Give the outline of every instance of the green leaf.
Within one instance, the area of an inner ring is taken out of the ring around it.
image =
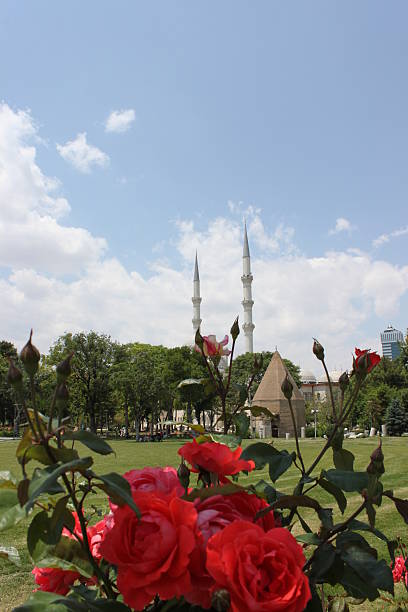
[[[17,492],[15,488],[14,489],[10,489],[6,488],[8,489],[0,489],[0,511],[4,508],[9,508],[15,505],[18,501]]]
[[[66,612],[66,608],[63,604],[57,602],[62,602],[67,599],[58,594],[44,591],[36,591],[31,594],[27,602],[18,607],[14,608],[13,612],[44,612],[45,610],[48,612]]]
[[[56,567],[64,570],[75,571],[88,578],[93,577],[93,567],[89,561],[86,553],[79,542],[72,538],[62,536],[59,541],[55,546],[37,546],[35,550],[37,554],[34,561],[38,567]]]
[[[343,514],[347,506],[347,500],[344,494],[340,488],[332,482],[321,477],[318,482],[321,487],[333,496],[336,500],[340,510],[342,514]]]
[[[398,546],[398,542],[395,540],[389,540],[386,535],[376,528],[372,528],[369,524],[362,522],[354,518],[349,524],[349,528],[354,531],[369,531],[378,538],[386,543],[389,551],[390,557],[393,561],[394,557],[394,551]]]
[[[251,406],[250,409],[251,413],[254,417],[258,417],[263,415],[269,417],[267,418],[271,418],[271,413],[267,408],[259,406]]]
[[[305,507],[315,510],[323,524],[327,528],[331,528],[333,524],[332,519],[332,513],[331,509],[322,508],[320,504],[314,499],[306,495],[284,495],[275,501],[270,507],[263,509],[257,513],[256,517],[259,518],[263,516],[272,509],[295,509],[299,507]]]
[[[314,533],[307,533],[296,536],[296,540],[303,543],[308,544],[319,546],[322,542],[322,540]]]
[[[11,527],[13,527],[19,522],[26,516],[26,511],[25,507],[22,508],[19,503],[3,511],[0,511],[0,531],[3,531]]]
[[[310,576],[311,582],[318,583],[326,581],[328,573],[329,573],[336,560],[336,549],[330,544],[325,543],[314,551],[311,567]]]
[[[233,422],[236,428],[236,435],[242,439],[247,437],[250,425],[250,421],[249,417],[244,412],[240,412],[242,413],[236,414],[233,418]]]
[[[21,562],[20,557],[18,551],[15,547],[8,547],[0,546],[0,557],[8,559],[9,561],[15,565],[20,566]]]
[[[240,492],[248,492],[246,488],[233,483],[222,485],[218,485],[199,489],[195,489],[185,497],[186,501],[193,501],[196,499],[204,500],[215,495],[229,495]]]
[[[333,447],[333,461],[336,469],[348,471],[353,471],[354,462],[355,458],[353,454],[349,451],[342,448],[338,449]]]
[[[20,464],[23,462],[24,455],[28,448],[33,445],[32,436],[32,432],[28,426],[25,430],[23,435],[17,447],[16,456]]]
[[[296,456],[295,452],[290,454],[285,450],[279,451],[269,444],[259,442],[246,447],[241,455],[242,459],[254,461],[256,469],[262,469],[267,464],[269,464],[269,476],[274,483],[291,465]]]
[[[383,494],[385,495],[394,502],[396,508],[404,520],[405,523],[408,524],[408,500],[405,500],[394,497],[391,493],[387,491]]]
[[[340,577],[339,581],[349,595],[356,598],[367,598],[371,601],[374,601],[379,595],[378,590],[370,583],[362,579],[357,572],[350,567],[346,565]]]
[[[111,498],[112,502],[120,506],[125,505],[125,504],[132,508],[138,517],[140,518],[141,514],[132,497],[130,485],[128,481],[117,473],[110,473],[103,475],[92,474],[95,478],[102,481],[102,485],[98,484],[94,485],[104,490]]]
[[[10,471],[0,471],[0,489],[16,489],[17,487],[17,482],[16,478],[12,475]]]
[[[75,449],[64,448],[60,448],[50,445],[50,449],[55,459],[51,459],[43,445],[36,444],[31,446],[27,451],[25,455],[25,461],[28,462],[31,458],[46,465],[54,465],[60,461],[65,463],[79,458],[78,453]]]
[[[184,425],[197,432],[197,433],[204,434],[206,433],[205,429],[202,425],[190,423],[188,422],[183,422],[183,426]]]
[[[394,583],[391,569],[384,559],[379,560],[375,558],[376,553],[375,549],[372,549],[362,536],[353,532],[344,532],[338,536],[336,543],[336,547],[339,552],[342,559],[352,570],[357,573],[361,580],[366,582],[378,589],[385,590],[393,594],[394,592]]]
[[[34,502],[41,494],[55,492],[55,486],[59,477],[66,472],[84,471],[92,465],[93,461],[92,457],[84,457],[61,465],[56,468],[50,467],[40,471],[35,479],[33,479],[30,484],[28,493],[29,499],[27,503],[27,507],[30,508],[33,506]],[[60,486],[60,491],[63,490]]]
[[[211,439],[215,442],[224,444],[230,448],[235,448],[241,445],[241,440],[238,436],[226,434],[218,434],[210,433],[209,435]]]
[[[355,492],[353,491],[361,492],[363,489],[368,487],[368,474],[365,472],[352,472],[345,470],[330,469],[326,471],[322,471],[322,475],[328,480],[338,487],[347,492]]]
[[[79,430],[75,431],[66,431],[63,436],[63,440],[70,440],[79,441],[91,450],[95,452],[103,455],[107,455],[114,452],[109,444],[101,438],[95,434],[91,432],[84,430]]]

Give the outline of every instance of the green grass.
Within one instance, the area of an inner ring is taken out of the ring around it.
[[[175,466],[179,464],[177,451],[180,445],[179,441],[172,441],[157,443],[137,443],[133,441],[112,441],[112,445],[116,454],[105,457],[94,455],[94,468],[96,472],[105,473],[112,471],[123,473],[129,469],[147,466],[171,465]],[[22,561],[21,567],[17,568],[0,558],[0,611],[7,612],[27,598],[34,585],[31,573],[32,565],[26,549],[26,531],[29,519],[17,524],[14,529],[0,533],[0,546],[14,546],[19,550]],[[383,477],[384,488],[392,489],[397,497],[408,498],[408,438],[387,439],[383,439],[386,473]],[[380,508],[377,509],[377,527],[390,538],[401,536],[408,542],[407,528],[391,501],[385,498]],[[378,443],[375,439],[346,440],[344,447],[353,452],[356,458],[355,470],[364,470],[368,464],[370,455]],[[11,470],[16,477],[20,478],[19,467],[15,459],[16,441],[0,442],[0,470]],[[322,440],[303,440],[300,446],[307,467],[323,445]],[[300,473],[293,467],[278,480],[278,490],[291,493]],[[268,480],[267,470],[261,470],[240,478],[240,483],[245,485],[263,479]],[[312,494],[325,506],[335,507],[332,497],[317,487]],[[348,502],[346,517],[355,509],[362,498],[357,494],[347,494]],[[107,510],[106,496],[101,493],[91,497],[93,503]],[[274,440],[275,446],[279,449],[286,448],[290,451],[294,450],[294,441]],[[370,603],[368,607],[362,606],[358,610],[383,610],[390,609],[384,601],[378,606]],[[381,557],[388,559],[387,549],[377,539],[375,543]],[[320,468],[332,468],[330,451],[321,462]],[[311,524],[317,527],[317,523],[313,514],[309,512],[308,517]],[[80,451],[83,456],[90,453],[83,446]],[[335,520],[341,517],[338,510],[335,514]],[[404,591],[399,589],[398,593],[402,595]]]

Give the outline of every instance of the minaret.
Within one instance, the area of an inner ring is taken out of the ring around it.
[[[243,286],[243,299],[242,303],[244,310],[244,321],[243,328],[245,336],[245,352],[253,353],[253,331],[255,326],[252,321],[252,310],[254,302],[252,298],[252,292],[251,288],[253,277],[251,273],[249,248],[248,241],[246,223],[245,221],[244,232],[243,261],[243,275],[241,278]]]
[[[194,334],[200,327],[202,319],[200,317],[200,306],[202,298],[200,296],[200,282],[198,266],[197,252],[196,251],[195,262],[194,274],[193,287],[193,295],[192,299],[193,307],[193,317],[192,321]]]

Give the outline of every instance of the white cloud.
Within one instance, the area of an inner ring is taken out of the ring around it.
[[[70,211],[70,205],[66,199],[58,195],[59,183],[56,179],[45,176],[36,162],[36,148],[32,144],[37,138],[37,129],[29,112],[23,111],[13,111],[7,104],[0,104],[0,266],[17,269],[32,268],[38,271],[56,274],[70,274],[83,271],[83,267],[98,259],[106,247],[104,239],[95,238],[86,230],[82,228],[67,227],[60,224],[59,219]]]
[[[87,142],[87,137],[86,132],[78,134],[74,140],[69,141],[64,145],[57,144],[57,149],[62,158],[73,165],[78,170],[83,173],[90,173],[93,166],[105,167],[109,163],[109,159],[108,155],[95,146],[91,145]]]
[[[334,228],[329,230],[329,235],[332,235],[344,232],[350,233],[356,229],[351,223],[348,219],[341,217],[336,219],[336,223]]]
[[[104,257],[105,241],[94,237],[84,228],[64,227],[58,218],[70,209],[68,203],[54,194],[59,184],[44,175],[37,163],[32,140],[38,133],[29,113],[15,112],[4,105],[0,110],[0,264],[3,268],[0,278],[0,338],[11,339],[21,348],[32,325],[35,330],[35,342],[44,351],[64,331],[94,330],[107,333],[121,341],[143,341],[171,346],[192,341],[192,280],[195,249],[198,248],[202,298],[203,331],[221,336],[226,332],[237,314],[242,318],[242,219],[226,215],[211,219],[200,232],[191,220],[182,220],[174,224],[172,242],[179,255],[181,264],[175,267],[159,252],[148,270],[141,272],[127,270],[118,259]],[[351,366],[351,353],[355,346],[378,348],[373,342],[389,317],[395,321],[401,313],[401,301],[408,293],[408,266],[398,266],[358,250],[322,253],[320,257],[308,257],[297,252],[292,229],[281,226],[269,230],[256,209],[247,217],[252,258],[255,333],[255,350],[273,349],[276,344],[281,353],[303,366],[319,371],[311,350],[312,336],[318,337],[326,349],[329,365],[344,368]],[[243,335],[238,339],[238,352],[244,348]]]
[[[377,248],[388,242],[393,238],[399,237],[408,234],[408,226],[406,226],[398,229],[388,234],[385,233],[381,235],[377,238],[373,240],[373,245],[376,249]]]
[[[124,110],[115,111],[111,112],[107,119],[105,123],[105,131],[107,132],[122,133],[128,131],[135,120],[135,111],[132,109],[128,109]]]

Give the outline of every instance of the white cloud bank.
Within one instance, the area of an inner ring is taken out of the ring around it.
[[[122,133],[128,131],[135,120],[136,115],[134,109],[125,109],[127,110],[112,111],[108,117],[105,123],[105,131],[108,133]]]
[[[57,144],[56,146],[59,153],[63,159],[74,166],[79,171],[86,174],[91,172],[91,170],[94,166],[105,167],[109,162],[109,156],[105,153],[95,146],[91,145],[87,142],[87,136],[86,132],[78,134],[76,138],[63,145]]]
[[[83,229],[63,226],[59,218],[70,209],[67,201],[55,195],[59,184],[44,175],[38,166],[32,141],[37,132],[30,114],[14,111],[4,104],[0,111],[0,338],[11,339],[21,348],[32,325],[35,331],[35,342],[44,351],[64,331],[95,330],[108,333],[120,341],[143,341],[171,346],[192,341],[192,277],[195,249],[198,249],[201,282],[203,331],[223,336],[238,313],[242,320],[242,263],[242,218],[237,212],[210,220],[205,230],[199,231],[191,220],[182,220],[174,226],[174,246],[181,258],[181,266],[177,269],[160,260],[155,260],[147,274],[128,270],[115,258],[105,258],[106,242]],[[282,354],[305,367],[311,367],[318,373],[318,365],[311,352],[312,335],[325,344],[329,365],[347,368],[351,363],[351,352],[355,345],[377,348],[379,331],[390,317],[398,314],[401,299],[408,290],[408,266],[398,266],[358,251],[330,252],[311,258],[295,250],[293,230],[282,226],[272,231],[265,228],[259,209],[253,209],[246,215],[252,259],[255,333],[255,350],[273,349],[276,344]],[[244,343],[240,336],[237,350],[243,350]]]

